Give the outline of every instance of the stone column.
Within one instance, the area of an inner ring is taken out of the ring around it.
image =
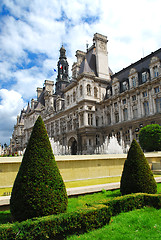
[[[137,98],[138,102],[137,106],[138,112],[138,117],[139,119],[142,115],[142,111],[141,100],[140,93],[138,90],[137,94]]]
[[[88,124],[88,114],[85,110],[84,115],[84,126],[87,126]]]
[[[129,128],[130,140],[130,145],[133,139],[132,131],[132,127]]]
[[[94,112],[93,115],[93,126],[96,126],[96,117]]]
[[[121,109],[121,101],[120,99],[118,103],[119,113],[119,122],[122,122],[122,118]]]
[[[151,97],[152,90],[150,86],[148,87],[149,101],[149,113],[150,115],[154,114],[154,110],[153,106],[152,95]]]
[[[114,116],[113,105],[111,103],[111,124],[114,124]]]

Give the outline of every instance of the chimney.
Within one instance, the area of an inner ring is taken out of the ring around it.
[[[40,96],[43,90],[43,88],[41,88],[37,87],[37,101]]]
[[[93,43],[95,44],[96,50],[96,66],[98,77],[105,79],[109,82],[110,81],[110,77],[108,63],[107,43],[108,42],[107,37],[98,33],[96,33],[94,34]]]

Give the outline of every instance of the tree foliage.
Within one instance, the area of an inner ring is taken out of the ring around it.
[[[151,193],[153,194],[157,192],[157,185],[147,160],[145,157],[143,152],[136,140],[134,139],[132,143],[128,153],[127,158],[125,161],[121,179],[120,192],[121,190],[122,195],[128,194],[141,192],[144,193]]]
[[[39,116],[35,124],[30,138],[18,173],[13,186],[10,203],[10,207],[11,213],[14,219],[20,221],[25,220],[29,218],[38,217],[48,215],[61,213],[66,211],[68,200],[65,186],[63,180],[56,163],[45,127],[44,123],[41,117]]]
[[[152,124],[144,127],[140,130],[139,137],[139,142],[143,150],[148,151],[161,151],[161,126],[160,126],[157,124]]]

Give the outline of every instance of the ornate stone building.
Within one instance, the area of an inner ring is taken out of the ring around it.
[[[129,146],[133,138],[138,139],[138,133],[140,128],[148,124],[155,123],[161,124],[161,48],[156,51],[114,74],[111,71],[108,64],[107,41],[107,37],[97,33],[93,37],[93,44],[86,52],[76,51],[77,62],[72,65],[72,79],[70,80],[68,76],[68,64],[66,56],[66,51],[63,46],[60,50],[60,57],[58,63],[58,73],[55,86],[55,92],[53,92],[54,82],[45,79],[44,88],[37,88],[37,100],[32,99],[26,110],[22,110],[20,116],[17,117],[17,123],[14,127],[11,143],[12,152],[21,151],[26,147],[29,138],[34,124],[38,116],[41,115],[45,123],[55,154],[83,154],[106,153],[109,140],[111,136],[115,136],[124,149]]]

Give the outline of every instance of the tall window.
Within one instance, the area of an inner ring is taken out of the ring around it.
[[[96,126],[99,126],[99,117],[97,115],[96,120]]]
[[[111,118],[110,114],[107,114],[107,122],[109,126],[111,123]]]
[[[144,91],[143,93],[143,97],[147,97],[147,91]]]
[[[80,96],[82,96],[83,92],[82,85],[80,85]]]
[[[129,90],[128,89],[128,84],[125,80],[122,84],[122,87],[123,91]]]
[[[136,107],[134,107],[133,110],[133,117],[134,119],[137,118],[138,114],[138,111]]]
[[[156,109],[157,113],[160,112],[161,112],[161,98],[157,98],[156,101]]]
[[[127,121],[128,119],[128,111],[126,107],[125,109],[124,107],[123,112],[124,121]]]
[[[142,75],[142,83],[145,83],[147,80],[147,72],[143,72]]]
[[[148,101],[143,103],[144,111],[145,116],[149,115],[149,102]]]
[[[161,90],[159,90],[159,86],[154,88],[155,93],[157,93]]]
[[[136,77],[134,77],[136,76],[132,77],[132,87],[136,87]]]
[[[89,113],[88,116],[88,125],[93,125],[93,114]]]
[[[126,104],[126,99],[123,99],[122,103],[123,101],[123,104]]]
[[[117,106],[117,102],[114,103],[114,108],[117,108],[118,104]]]
[[[136,99],[136,95],[133,95],[132,97],[132,101],[135,101]]]
[[[98,95],[98,91],[96,87],[94,87],[94,98],[95,98],[99,97],[96,95]]]
[[[73,95],[73,102],[75,102],[76,98],[76,94],[74,90]]]
[[[119,113],[115,113],[115,122],[118,123],[119,121]]]
[[[91,87],[89,83],[87,86],[87,95],[90,96],[91,96]]]
[[[80,115],[80,124],[81,126],[84,125],[84,117],[82,112]]]
[[[154,77],[158,77],[159,73],[158,68],[158,66],[155,66],[153,67]]]
[[[69,94],[67,97],[67,105],[69,105],[69,99],[70,101],[69,96]]]
[[[100,139],[98,134],[96,134],[96,145],[99,145],[100,143]]]

